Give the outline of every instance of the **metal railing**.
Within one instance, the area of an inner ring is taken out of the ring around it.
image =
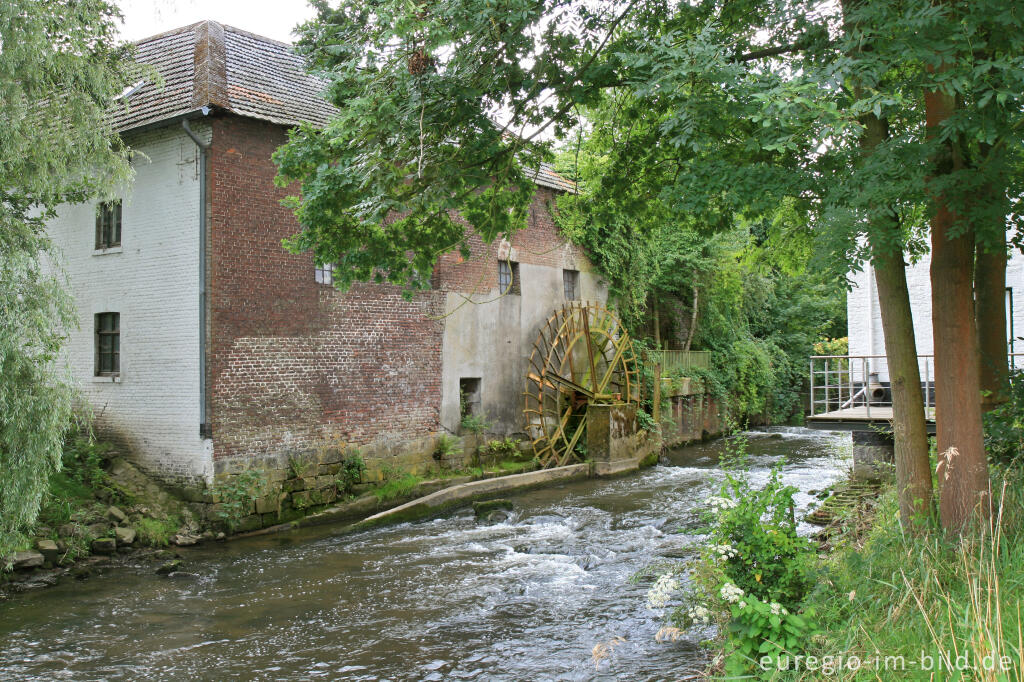
[[[870,419],[873,407],[877,418],[890,418],[892,403],[887,358],[883,355],[818,355],[810,357],[810,417],[827,413],[843,411]],[[919,355],[918,362],[926,413],[934,406],[934,355]],[[1024,369],[1024,353],[1008,353],[1010,369]]]
[[[711,351],[653,350],[648,352],[648,362],[652,364],[660,363],[663,375],[676,371],[696,368],[709,369],[711,365]]]

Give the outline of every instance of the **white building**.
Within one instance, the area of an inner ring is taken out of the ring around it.
[[[878,297],[873,268],[866,262],[864,270],[852,276],[854,287],[847,296],[849,349],[850,356],[871,356],[871,371],[877,371],[882,382],[889,381],[885,360],[885,346]],[[917,352],[920,357],[932,356],[934,352],[932,324],[932,304],[930,286],[930,257],[925,255],[916,263],[907,268],[907,280],[914,323]],[[1011,254],[1006,273],[1006,299],[1008,352],[1024,352],[1024,340],[1018,337],[1024,334],[1024,256],[1015,251]],[[925,371],[931,367],[922,361],[921,368],[923,381]],[[853,369],[855,375],[860,371],[855,361]],[[855,382],[860,380],[860,376],[854,376]]]

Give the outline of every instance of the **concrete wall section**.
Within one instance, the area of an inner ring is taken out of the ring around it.
[[[550,219],[544,192],[540,192],[532,210],[543,217],[531,221],[531,228],[516,234],[512,244],[477,245],[470,260],[456,266],[442,261],[440,286],[446,290],[442,383],[441,424],[446,431],[458,432],[460,423],[460,378],[481,378],[481,411],[492,424],[492,433],[505,435],[524,431],[522,412],[526,370],[537,334],[554,311],[567,303],[563,283],[563,270],[579,271],[579,300],[603,302],[607,301],[607,286],[578,248],[564,242]],[[506,258],[519,264],[520,292],[502,295],[498,287],[498,262]]]
[[[79,329],[71,331],[67,352],[74,376],[93,409],[99,434],[118,443],[125,455],[146,472],[174,484],[191,485],[213,476],[210,443],[200,438],[199,377],[199,166],[196,146],[178,125],[131,136],[125,141],[138,152],[133,159],[134,181],[122,194],[122,245],[103,252],[95,251],[95,204],[63,206],[48,227],[70,281],[79,319]],[[120,377],[116,380],[94,376],[94,313],[116,312],[120,314]],[[193,129],[209,140],[210,127],[198,122]]]

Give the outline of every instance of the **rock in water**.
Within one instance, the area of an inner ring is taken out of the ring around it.
[[[491,513],[497,510],[501,510],[507,512],[511,512],[514,508],[512,501],[505,499],[497,499],[489,501],[473,502],[473,509],[478,519],[487,519]]]
[[[44,555],[36,551],[28,550],[16,552],[13,557],[13,568],[16,570],[26,570],[42,566],[45,560]]]
[[[176,560],[167,561],[156,569],[156,573],[159,575],[168,575],[172,573],[177,572],[181,564],[181,560],[175,559]]]
[[[488,523],[494,523],[492,524],[502,523],[508,520],[509,516],[508,513],[502,510],[494,510],[487,514],[484,520]]]

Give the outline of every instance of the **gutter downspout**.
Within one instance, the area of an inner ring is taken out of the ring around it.
[[[201,438],[210,438],[211,434],[207,416],[207,376],[206,348],[207,308],[206,283],[207,275],[207,214],[208,184],[207,180],[209,144],[204,142],[190,127],[187,119],[182,119],[182,128],[197,146],[200,159],[200,187],[199,248],[199,401],[200,415],[199,434]],[[201,111],[204,116],[209,115],[210,107],[202,107]]]

